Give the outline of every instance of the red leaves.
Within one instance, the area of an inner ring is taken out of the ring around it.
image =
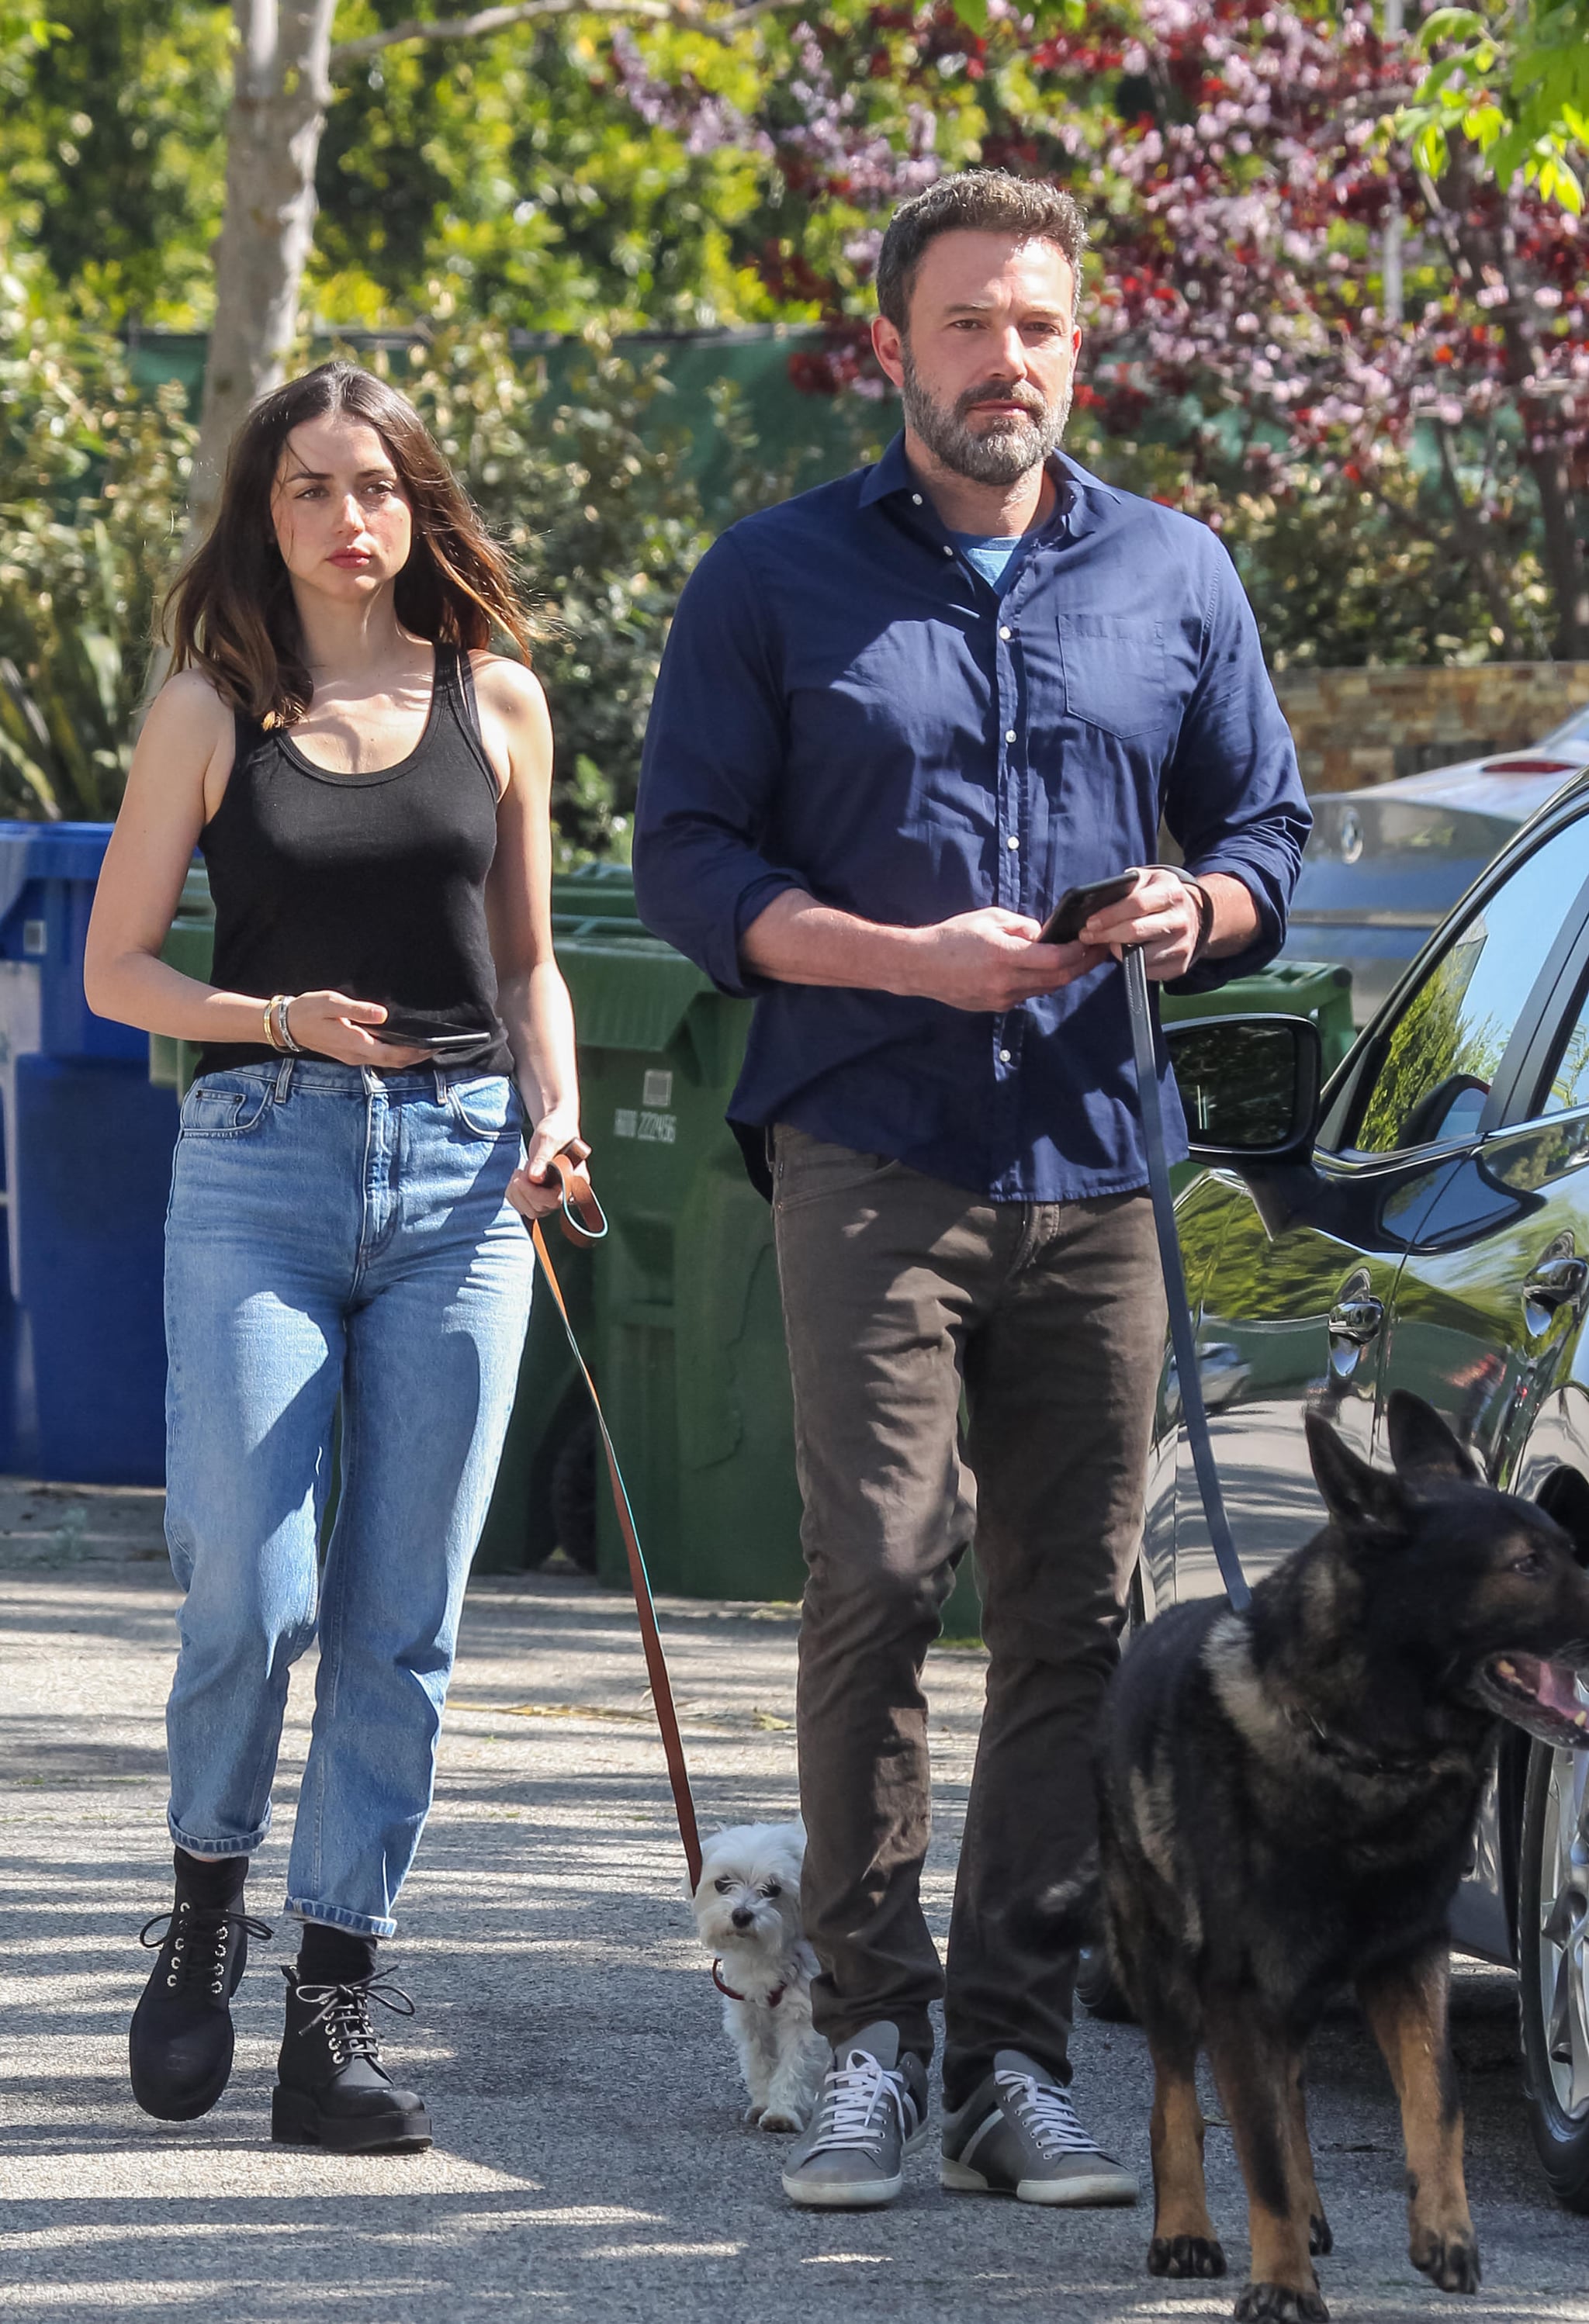
[[[879,229],[897,200],[928,182],[940,165],[932,134],[969,106],[984,119],[980,161],[1070,184],[1091,212],[1098,259],[1084,315],[1094,368],[1076,406],[1110,436],[1128,438],[1181,398],[1207,427],[1273,445],[1264,489],[1280,493],[1305,469],[1375,490],[1430,422],[1498,447],[1478,499],[1513,490],[1519,451],[1545,444],[1579,476],[1589,456],[1589,233],[1528,193],[1446,182],[1436,208],[1403,151],[1380,143],[1373,124],[1398,102],[1406,56],[1381,41],[1372,0],[1346,0],[1328,13],[1304,0],[1135,0],[1130,20],[1102,0],[1076,30],[1050,21],[1035,39],[1016,10],[993,16],[979,39],[943,0],[790,23],[791,63],[751,121],[774,161],[766,199],[778,230],[753,262],[774,300],[819,310],[831,324],[827,346],[792,356],[790,374],[807,392],[880,391],[862,312]],[[1404,218],[1405,321],[1389,323],[1381,266],[1390,217]],[[836,199],[860,215],[837,252],[818,221]],[[1527,408],[1515,383],[1520,346],[1543,376]],[[679,126],[695,134],[706,99],[685,91]]]

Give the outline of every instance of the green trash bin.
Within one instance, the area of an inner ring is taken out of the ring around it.
[[[196,863],[187,875],[176,913],[161,957],[181,973],[207,982],[210,974],[214,936],[214,913],[206,869]],[[194,1078],[199,1045],[153,1033],[149,1038],[150,1053],[149,1079],[154,1085],[172,1088],[181,1100]]]
[[[559,936],[559,960],[570,988],[579,1038],[582,1119],[594,1149],[593,1175],[612,1227],[607,1240],[589,1254],[594,1329],[587,1351],[624,1469],[655,1587],[694,1596],[795,1599],[803,1586],[790,1401],[769,1208],[749,1182],[724,1113],[740,1066],[751,1011],[633,919],[595,916]],[[627,1579],[623,1544],[605,1490],[596,1495],[596,1571],[614,1585]],[[557,900],[565,927],[583,899],[571,878]]]
[[[1160,995],[1161,1018],[1166,1021],[1234,1014],[1293,1014],[1309,1019],[1320,1031],[1324,1073],[1326,1081],[1348,1054],[1357,1037],[1351,1011],[1351,970],[1340,965],[1284,960],[1205,995]]]
[[[1343,965],[1281,960],[1262,971],[1202,995],[1160,995],[1161,1019],[1168,1022],[1224,1015],[1292,1014],[1309,1019],[1320,1032],[1323,1078],[1327,1082],[1353,1047],[1358,1033],[1352,1016],[1351,971]],[[1177,1197],[1206,1166],[1190,1159],[1171,1168],[1171,1190]]]

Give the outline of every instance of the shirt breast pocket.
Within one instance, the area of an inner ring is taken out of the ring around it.
[[[1070,614],[1059,616],[1059,644],[1067,709],[1070,716],[1122,739],[1162,730],[1172,722],[1169,665],[1162,627],[1136,619],[1093,614]]]

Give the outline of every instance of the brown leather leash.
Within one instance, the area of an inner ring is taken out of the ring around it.
[[[624,1482],[591,1372],[580,1351],[539,1220],[529,1224],[536,1256],[558,1309],[572,1353],[588,1392],[604,1447],[614,1510],[624,1545],[656,1719],[661,1732],[679,1832],[692,1890],[699,1884],[702,1858],[694,1803],[668,1670],[658,1628],[649,1576]],[[562,1187],[560,1222],[564,1234],[577,1248],[588,1248],[606,1236],[607,1222],[584,1167],[561,1152],[551,1158]]]

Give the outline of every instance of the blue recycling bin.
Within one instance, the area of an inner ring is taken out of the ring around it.
[[[83,958],[88,923],[110,825],[0,822],[0,1151],[3,1155],[7,1262],[0,1305],[0,1469],[70,1482],[160,1484],[163,1478],[165,1361],[162,1303],[163,1224],[178,1117],[174,1093],[150,1084],[148,1035],[93,1016],[83,991]]]

